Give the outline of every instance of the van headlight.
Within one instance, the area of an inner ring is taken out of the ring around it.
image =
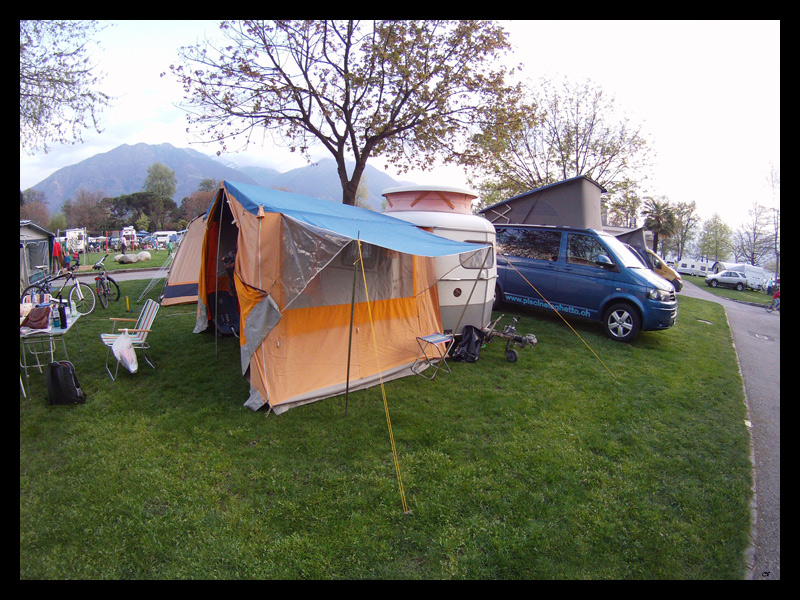
[[[650,288],[652,289],[648,289],[647,296],[650,299],[656,300],[662,302],[666,302],[670,301],[670,292],[654,288]]]

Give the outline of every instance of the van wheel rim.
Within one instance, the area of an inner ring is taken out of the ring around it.
[[[629,334],[633,327],[633,323],[631,315],[627,311],[619,310],[610,314],[608,322],[609,329],[614,336],[619,337],[624,337]]]

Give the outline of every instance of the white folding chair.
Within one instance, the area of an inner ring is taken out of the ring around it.
[[[109,319],[114,322],[112,333],[101,334],[101,340],[108,348],[106,359],[106,369],[112,380],[116,380],[119,364],[118,359],[114,374],[111,373],[108,363],[111,353],[113,344],[120,336],[124,332],[128,333],[134,349],[142,350],[145,360],[154,370],[155,368],[149,357],[149,352],[150,346],[147,340],[148,336],[152,329],[152,325],[160,307],[158,303],[149,298],[144,305],[138,319],[114,318]],[[117,322],[135,322],[134,328],[121,328],[116,332]]]

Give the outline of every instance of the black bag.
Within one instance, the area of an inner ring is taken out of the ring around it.
[[[58,361],[47,364],[46,382],[48,395],[47,398],[48,403],[52,405],[59,405],[80,404],[85,403],[86,398],[76,376],[74,367],[71,362],[65,361]]]
[[[478,361],[481,346],[483,342],[485,335],[483,331],[473,326],[467,325],[462,332],[462,339],[456,348],[454,352],[451,360],[458,362],[461,361],[471,363]]]

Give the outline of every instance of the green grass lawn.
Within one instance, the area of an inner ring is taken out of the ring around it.
[[[43,375],[33,370],[28,398],[20,398],[20,579],[740,579],[744,574],[750,522],[751,469],[742,383],[724,312],[719,305],[681,296],[679,322],[671,331],[643,333],[629,346],[607,340],[594,323],[571,321],[575,328],[608,367],[613,376],[560,319],[533,312],[522,313],[517,332],[536,334],[539,345],[521,350],[518,363],[507,363],[502,338],[487,344],[476,364],[451,363],[452,371],[431,381],[414,376],[385,384],[409,515],[403,512],[379,387],[351,394],[346,417],[344,396],[325,400],[275,416],[243,408],[249,386],[239,373],[238,340],[193,333],[195,305],[161,308],[152,336],[154,371],[141,360],[138,374],[122,372],[117,383],[107,377],[99,332],[110,331],[107,316],[124,316],[126,295],[134,302],[147,282],[122,282],[124,300],[79,321],[80,341],[70,333],[68,348],[89,401],[79,406],[47,406]]]
[[[158,269],[167,261],[169,254],[166,249],[161,249],[157,250],[149,249],[151,260],[134,263],[123,264],[114,262],[114,257],[121,253],[111,250],[108,256],[104,263],[108,271],[123,270],[148,269]],[[84,270],[89,269],[94,264],[105,256],[106,252],[90,252],[80,256],[80,265]],[[128,253],[131,254],[138,254],[138,251]]]

